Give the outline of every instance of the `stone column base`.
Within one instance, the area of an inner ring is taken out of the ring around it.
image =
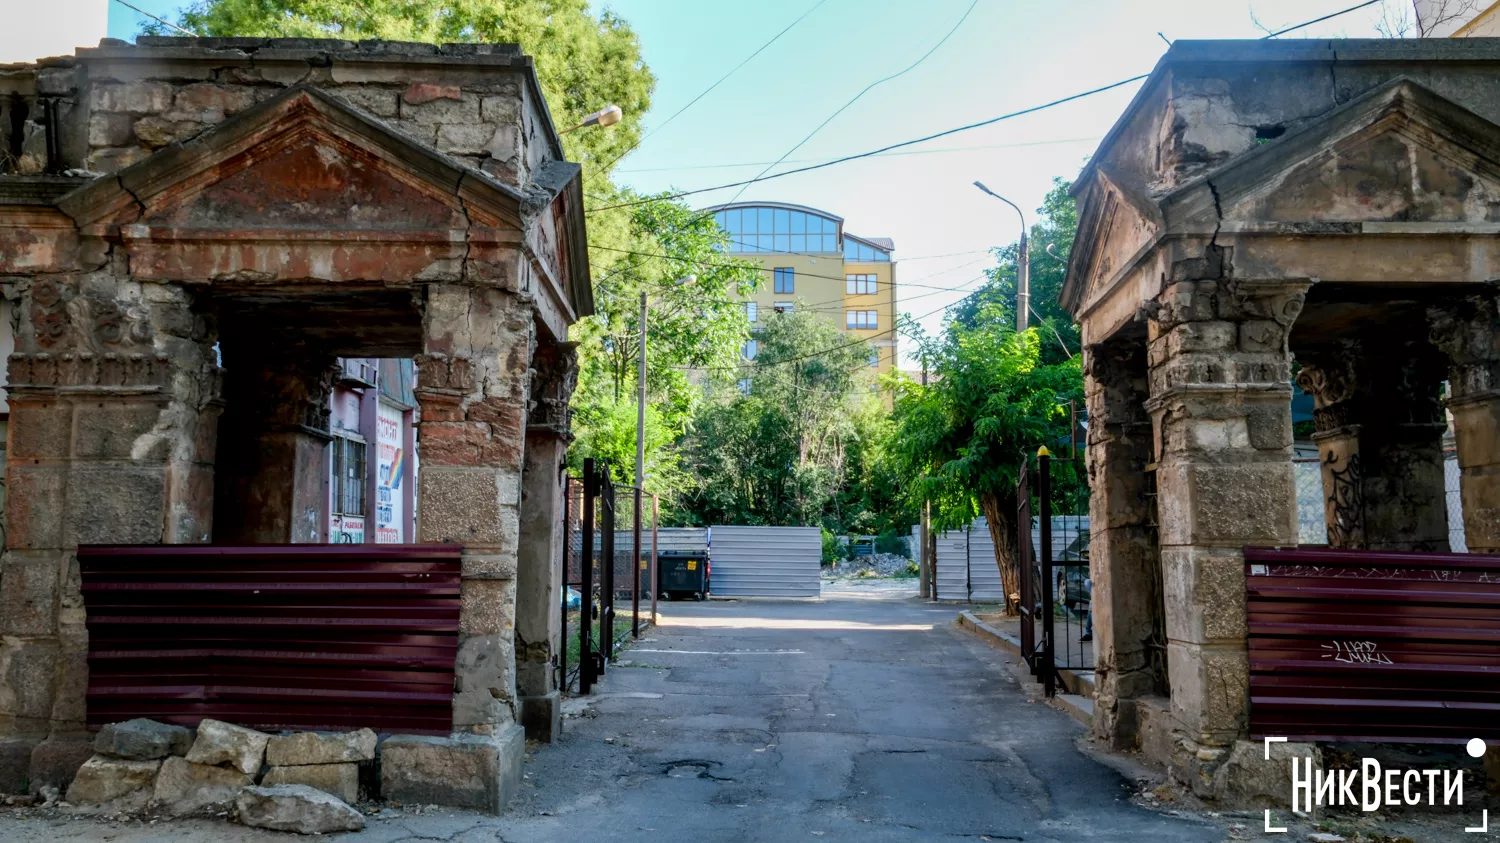
[[[536,696],[523,696],[519,697],[520,709],[520,720],[524,728],[527,739],[548,743],[553,742],[561,737],[562,731],[561,708],[561,692],[554,690],[544,695]]]
[[[502,727],[495,736],[457,734],[447,737],[395,735],[382,742],[379,751],[381,798],[405,804],[432,804],[481,810],[498,814],[518,792],[521,783],[525,741],[524,729],[518,723]]]
[[[1312,757],[1314,770],[1323,770],[1321,751],[1315,743],[1272,742],[1268,761],[1264,741],[1237,740],[1229,747],[1200,745],[1179,733],[1174,742],[1171,769],[1173,777],[1191,787],[1196,795],[1214,802],[1222,810],[1290,809],[1292,792],[1292,760]]]
[[[9,737],[0,739],[0,794],[19,794],[25,789],[35,790],[30,783],[30,768],[32,751],[43,741],[38,737]]]
[[[72,738],[51,737],[36,746],[31,753],[29,770],[30,786],[33,792],[42,785],[52,785],[64,793],[80,768],[94,754],[93,741],[84,736]]]

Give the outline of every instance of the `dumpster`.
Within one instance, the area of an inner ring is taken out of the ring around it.
[[[658,553],[658,570],[659,598],[665,600],[690,597],[701,601],[708,595],[710,584],[710,567],[707,553],[697,550],[665,550]]]

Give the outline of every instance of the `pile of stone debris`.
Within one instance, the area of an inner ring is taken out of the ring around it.
[[[837,577],[867,577],[872,576],[889,577],[906,572],[913,561],[902,555],[890,553],[877,553],[869,556],[859,556],[851,560],[840,560],[833,566],[825,570],[825,574]]]
[[[307,834],[358,831],[365,826],[364,814],[349,805],[360,796],[360,767],[375,760],[377,735],[369,729],[340,734],[310,733],[273,735],[211,719],[202,720],[197,730],[141,719],[103,726],[94,743],[95,754],[81,766],[61,801],[47,793],[56,806],[84,812],[119,815],[147,813],[165,818],[198,815],[231,817],[248,826]]]

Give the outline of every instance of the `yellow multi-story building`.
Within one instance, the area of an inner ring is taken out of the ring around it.
[[[824,316],[851,335],[867,340],[871,347],[871,367],[878,377],[897,367],[896,294],[896,264],[892,257],[894,245],[890,239],[862,237],[845,232],[842,217],[813,208],[777,202],[743,202],[711,208],[729,238],[728,252],[759,262],[766,273],[758,292],[746,297],[746,311],[753,328],[777,310],[808,310]],[[744,351],[750,359],[757,353],[753,338]]]

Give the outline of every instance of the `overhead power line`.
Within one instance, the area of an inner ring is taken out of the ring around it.
[[[762,171],[755,179],[758,180],[818,134],[824,128],[846,110],[857,102],[867,93],[880,85],[904,75],[919,66],[948,40],[962,25],[978,4],[978,0],[973,0],[951,29],[928,50],[908,66],[871,83],[838,108],[795,145]],[[730,202],[735,202],[749,185],[745,184]]]
[[[958,147],[949,147],[926,150],[911,150],[888,153],[879,157],[892,157],[955,153],[1024,147],[1093,142],[1100,140],[1099,136],[1067,138],[997,144],[987,144]],[[763,161],[699,165],[638,168],[622,168],[614,172],[622,173],[640,173],[697,170],[745,168],[778,163]],[[787,158],[782,163],[807,163],[822,160],[811,158]]]
[[[115,0],[120,4],[137,12],[187,36],[193,37],[197,37],[197,33],[192,32],[140,8],[124,0]]]
[[[590,181],[601,173],[606,173],[612,165],[637,148],[648,138],[663,128],[710,93],[807,17],[824,4],[828,0],[819,0],[817,2],[724,75],[657,126],[643,135],[625,150],[594,171],[584,182]]]
[[[1148,78],[1149,73],[1138,75],[1099,87],[985,120],[952,128],[909,140],[895,143],[870,151],[848,155],[819,163],[739,181],[645,199],[607,205],[590,209],[585,213],[593,213],[621,207],[630,207],[662,199],[673,199],[741,186],[817,170],[915,145],[1041,111],[1121,87]],[[1350,7],[1268,34],[1262,41],[1374,5],[1382,0],[1369,0]]]

